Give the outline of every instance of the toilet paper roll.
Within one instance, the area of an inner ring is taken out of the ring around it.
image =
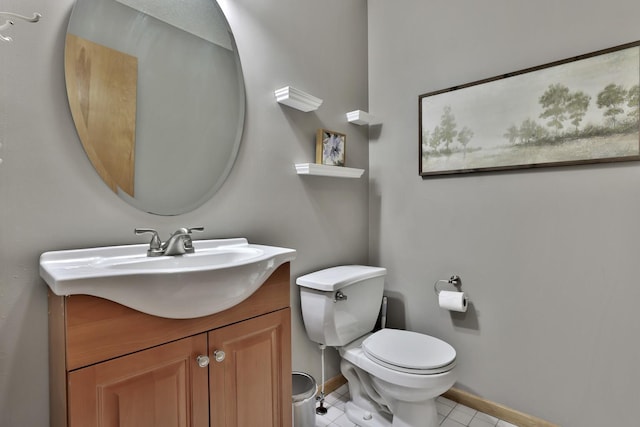
[[[462,292],[448,291],[440,291],[438,296],[439,302],[439,306],[447,310],[461,312],[466,312],[468,305],[468,299],[466,293]]]

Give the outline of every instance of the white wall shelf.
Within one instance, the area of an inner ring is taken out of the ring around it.
[[[360,169],[337,166],[332,166],[313,163],[302,163],[298,164],[295,164],[297,174],[302,175],[308,175],[323,176],[347,178],[359,178],[364,174],[364,169]]]
[[[277,102],[299,110],[305,112],[315,111],[319,108],[323,101],[323,100],[291,86],[287,86],[274,91]]]
[[[382,122],[374,116],[365,111],[359,110],[355,110],[350,112],[346,113],[347,121],[354,124],[359,125],[376,125]]]

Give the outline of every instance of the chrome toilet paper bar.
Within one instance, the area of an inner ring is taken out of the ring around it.
[[[434,283],[434,291],[438,296],[443,289],[439,289],[438,286],[440,283],[444,283],[448,285],[450,284],[453,285],[459,292],[461,285],[461,278],[457,275],[452,275],[448,280],[444,279],[438,280]]]

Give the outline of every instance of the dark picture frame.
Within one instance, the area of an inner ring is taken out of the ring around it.
[[[640,41],[631,43],[466,84],[424,94],[419,96],[419,174],[424,177],[437,175],[609,162],[640,160],[639,108],[640,104]]]

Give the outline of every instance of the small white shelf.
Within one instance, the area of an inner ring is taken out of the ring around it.
[[[323,101],[323,100],[291,86],[287,86],[274,91],[277,102],[299,110],[305,112],[315,111],[319,108]]]
[[[355,110],[350,112],[346,113],[347,121],[354,124],[359,125],[376,125],[382,122],[374,116],[365,111],[359,110]]]
[[[360,169],[337,166],[332,166],[313,163],[303,163],[299,164],[295,164],[297,174],[302,175],[308,175],[323,176],[347,178],[359,178],[364,174],[364,169]]]

